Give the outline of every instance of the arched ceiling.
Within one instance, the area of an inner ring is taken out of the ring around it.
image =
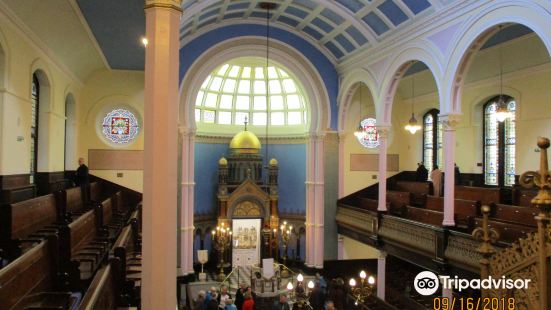
[[[364,47],[375,45],[396,30],[418,19],[435,12],[446,4],[453,1],[447,0],[268,0],[276,5],[269,16],[271,24],[293,31],[315,43],[319,48],[324,49],[338,62]],[[230,23],[266,23],[267,11],[259,6],[262,1],[254,0],[184,0],[182,6],[184,11],[180,33],[182,45],[205,32],[217,27]]]

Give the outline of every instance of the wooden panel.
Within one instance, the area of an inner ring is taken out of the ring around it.
[[[110,150],[90,149],[88,152],[89,170],[143,170],[143,150]]]
[[[350,171],[378,171],[379,159],[379,154],[350,154]],[[399,154],[387,154],[387,171],[399,171]]]

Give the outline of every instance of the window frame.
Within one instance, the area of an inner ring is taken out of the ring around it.
[[[429,115],[433,117],[433,126],[432,133],[433,141],[432,139],[433,148],[432,168],[439,163],[439,159],[438,136],[438,132],[441,128],[439,120],[439,115],[440,111],[434,108],[424,113],[422,120],[423,125],[422,132],[423,132],[422,139],[422,161],[425,165],[425,141],[426,137],[425,124],[425,120]],[[428,169],[431,170],[433,169]]]
[[[34,106],[34,111],[31,111],[35,116],[34,124],[31,124],[31,141],[34,151],[30,154],[32,158],[31,159],[32,162],[29,173],[30,175],[29,180],[30,184],[36,184],[36,179],[38,167],[38,142],[39,128],[40,94],[40,82],[35,72],[32,76],[31,95],[31,101],[35,101]],[[36,91],[36,95],[32,93],[33,86]],[[34,136],[33,133],[33,126],[34,128]],[[30,108],[33,109],[33,107]]]
[[[510,185],[505,185],[505,156],[506,150],[505,137],[506,129],[505,129],[507,120],[498,123],[497,135],[498,139],[498,176],[497,185],[489,184],[486,183],[486,134],[487,134],[486,129],[487,126],[486,121],[486,110],[489,105],[497,103],[500,97],[502,97],[506,106],[513,100],[515,103],[515,112],[518,107],[518,103],[513,97],[505,95],[497,95],[488,100],[482,107],[482,173],[485,186],[494,187],[512,187],[517,183]],[[516,137],[516,116],[515,118],[515,139]],[[515,149],[516,147],[516,141],[515,143]],[[516,153],[515,155],[515,161],[516,159]]]

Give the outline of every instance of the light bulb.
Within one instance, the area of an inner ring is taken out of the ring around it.
[[[375,284],[375,278],[373,276],[369,276],[368,280],[368,284],[372,285]]]
[[[216,231],[213,230],[211,233],[213,236],[216,234]]]
[[[314,287],[314,282],[310,280],[308,283],[308,287],[309,289],[313,289]]]
[[[353,278],[351,278],[349,282],[349,284],[351,287],[355,287],[356,285],[356,280]]]
[[[304,278],[302,274],[299,273],[297,277],[297,281],[299,282],[303,282]]]
[[[288,282],[287,286],[287,290],[292,291],[294,287],[292,283],[290,282]]]
[[[147,48],[148,43],[148,39],[146,37],[142,37],[141,41],[145,48],[146,46]]]
[[[509,113],[506,111],[499,111],[499,110],[495,113],[495,117],[498,122],[503,122],[509,117]]]
[[[366,272],[362,270],[360,273],[360,277],[361,279],[365,279],[367,276]]]

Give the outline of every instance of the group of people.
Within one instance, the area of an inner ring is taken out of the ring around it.
[[[202,290],[199,292],[193,308],[195,310],[263,310],[257,305],[255,305],[256,295],[250,286],[242,282],[235,295],[235,299],[232,299],[227,286],[222,286],[219,293],[216,287],[212,287],[206,292]],[[308,302],[310,306],[305,309],[322,310],[344,310],[346,295],[344,281],[341,279],[333,280],[329,288],[323,276],[316,274],[316,278],[314,287],[308,295]],[[289,302],[287,293],[283,291],[273,305],[272,310],[293,310],[298,309],[298,304],[294,303],[292,307]],[[300,285],[295,292],[297,295]],[[302,288],[302,293],[304,293],[304,288]]]
[[[442,181],[442,177],[443,173],[442,172],[437,165],[434,165],[432,170],[430,173],[430,180],[432,181],[433,185],[434,192],[434,196],[440,197],[441,195]],[[416,178],[418,182],[425,182],[429,179],[429,174],[428,170],[422,162],[420,162],[416,171]],[[460,171],[458,166],[454,163],[455,179],[455,185],[460,185]]]

